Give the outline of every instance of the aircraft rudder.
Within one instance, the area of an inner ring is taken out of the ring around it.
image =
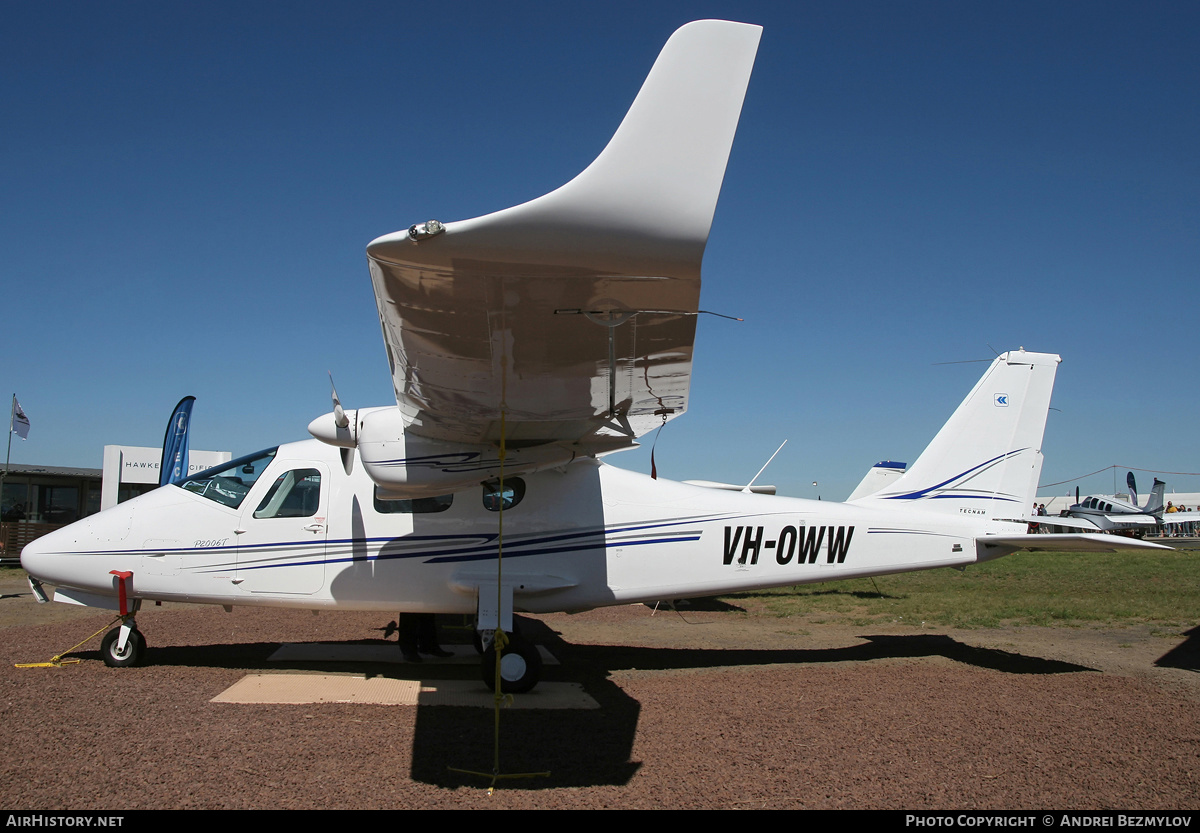
[[[893,505],[919,506],[930,511],[994,516],[1003,508],[1003,517],[1020,517],[1027,513],[1034,499],[1042,464],[1041,447],[1059,356],[1018,350],[1003,354],[996,359],[909,470],[895,482],[866,500],[885,501]]]
[[[1154,515],[1160,515],[1163,511],[1165,506],[1164,502],[1166,483],[1156,478],[1155,477],[1153,486],[1146,506],[1143,511],[1147,514]]]

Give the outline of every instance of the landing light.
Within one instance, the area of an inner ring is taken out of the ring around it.
[[[415,224],[409,228],[408,233],[410,240],[414,241],[418,241],[432,237],[441,233],[445,230],[445,226],[434,218],[422,224]]]

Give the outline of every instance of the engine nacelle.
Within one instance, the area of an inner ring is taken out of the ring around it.
[[[391,498],[414,499],[448,494],[499,477],[501,470],[500,452],[497,446],[486,444],[461,444],[429,439],[407,433],[404,416],[397,406],[344,411],[350,424],[339,428],[333,413],[316,418],[309,426],[310,433],[316,438],[331,445],[346,448],[357,448],[363,467],[374,482]],[[577,455],[576,451],[558,444],[547,444],[534,447],[506,450],[503,469],[506,476],[525,474],[570,463]]]

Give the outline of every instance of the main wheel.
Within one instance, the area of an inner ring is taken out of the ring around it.
[[[500,666],[501,688],[504,693],[524,693],[533,689],[540,679],[542,664],[540,654],[535,646],[517,635],[510,635],[509,640],[500,657]],[[489,689],[494,691],[495,681],[496,649],[494,644],[484,652],[481,665],[482,679]]]
[[[135,629],[130,632],[124,651],[118,651],[117,646],[120,633],[119,627],[108,632],[103,639],[101,645],[101,651],[104,662],[110,667],[126,667],[133,666],[139,663],[144,656],[145,640],[141,632]]]

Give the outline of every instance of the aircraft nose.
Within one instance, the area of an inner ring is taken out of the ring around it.
[[[20,555],[20,562],[22,567],[30,576],[43,580],[49,580],[54,571],[53,566],[56,560],[53,553],[53,539],[57,537],[54,532],[34,540],[24,547]]]

